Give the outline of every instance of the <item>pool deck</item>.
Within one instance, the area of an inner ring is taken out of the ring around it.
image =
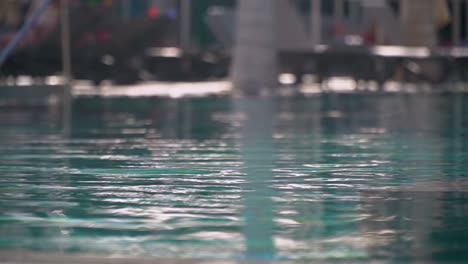
[[[169,97],[174,98],[187,97],[198,97],[211,95],[226,94],[231,93],[231,86],[229,81],[216,81],[194,82],[144,82],[131,85],[119,85],[105,84],[99,87],[92,86],[87,81],[79,81],[75,83],[73,90],[73,95],[76,97],[94,96],[99,97]]]
[[[154,97],[167,98],[193,98],[211,96],[226,96],[235,95],[230,82],[226,80],[220,81],[192,82],[144,82],[131,85],[119,85],[105,84],[98,87],[94,86],[89,81],[75,81],[72,90],[73,99],[86,98],[119,98],[123,97],[132,98]],[[274,94],[280,97],[301,96],[309,97],[325,94],[348,94],[371,95],[406,94],[435,94],[468,93],[468,83],[456,82],[440,84],[435,86],[422,83],[411,83],[387,82],[381,90],[376,84],[371,82],[363,84],[356,83],[352,78],[337,77],[329,80],[325,85],[316,83],[279,85]],[[46,107],[61,104],[64,93],[64,85],[0,85],[0,108]]]
[[[201,97],[213,95],[226,95],[232,93],[229,81],[214,81],[186,83],[182,82],[145,82],[132,85],[117,85],[105,84],[99,87],[93,86],[89,81],[75,81],[73,87],[72,92],[73,98],[92,97],[108,98],[123,97],[129,97],[133,98],[140,97],[167,97],[171,98],[192,97]],[[53,104],[58,104],[64,96],[64,86],[59,84],[55,85],[39,84],[29,84],[25,85],[0,85],[0,107],[26,107],[47,106]]]

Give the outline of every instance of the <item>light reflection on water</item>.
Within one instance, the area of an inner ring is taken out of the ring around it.
[[[66,137],[60,131],[60,118],[52,111],[14,110],[0,113],[0,249],[16,249],[112,255],[283,260],[418,260],[429,261],[468,260],[468,191],[468,141],[467,96],[453,95],[327,95],[306,99],[255,99],[234,100],[215,98],[193,99],[80,99],[75,103],[70,136]]]

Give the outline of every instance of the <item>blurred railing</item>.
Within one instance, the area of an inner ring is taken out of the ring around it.
[[[427,46],[434,47],[438,46],[453,47],[464,46],[468,44],[468,0],[329,0],[277,0],[279,47],[283,50],[309,49],[317,45],[326,45],[341,44],[354,46],[365,45]],[[234,9],[218,7],[212,8],[213,12],[207,12],[207,23],[211,31],[224,46],[231,47],[232,43],[235,25]],[[413,33],[418,31],[418,27],[426,27],[422,30],[428,39],[426,42],[420,41],[420,37]],[[427,14],[434,12],[433,17]],[[427,31],[431,32],[428,38]],[[414,40],[409,42],[408,37]],[[194,6],[198,1],[193,1]],[[433,6],[428,5],[432,1]],[[428,23],[425,26],[420,23]]]
[[[341,34],[358,35],[363,38],[368,38],[361,40],[365,43],[372,44],[395,44],[404,45],[404,27],[412,25],[405,25],[402,12],[402,8],[406,1],[413,1],[410,0],[309,0],[316,5],[321,6],[322,15],[320,24],[322,25],[321,36],[322,44],[330,44],[336,40],[336,34]],[[468,43],[468,0],[433,0],[434,10],[433,24],[435,31],[437,43],[441,46],[466,46]],[[335,34],[334,39],[326,35],[331,33]],[[429,5],[430,1],[422,1],[425,6]],[[355,38],[353,43],[351,38],[352,45],[360,42]],[[379,32],[370,32],[373,30]],[[413,14],[416,16],[420,14]]]

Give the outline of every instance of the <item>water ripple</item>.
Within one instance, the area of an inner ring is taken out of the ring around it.
[[[250,131],[242,131],[242,126],[252,118],[215,100],[178,102],[180,107],[194,107],[189,121],[182,111],[170,116],[172,101],[141,109],[138,104],[93,115],[76,112],[71,135],[64,136],[52,127],[45,128],[35,123],[25,126],[4,124],[0,133],[0,248],[95,253],[108,255],[213,258],[258,258],[270,260],[365,260],[449,258],[447,251],[467,258],[468,184],[468,138],[460,135],[450,136],[455,128],[450,126],[451,111],[444,108],[436,123],[408,120],[406,115],[387,117],[402,102],[391,98],[349,99],[364,108],[346,109],[348,103],[332,104],[344,98],[324,98],[297,100],[294,104],[278,102],[272,130],[246,139]],[[435,98],[435,105],[450,105],[448,98]],[[248,248],[268,252],[260,257],[251,254]],[[335,118],[328,113],[340,113],[340,118]],[[405,105],[413,111],[420,109]]]

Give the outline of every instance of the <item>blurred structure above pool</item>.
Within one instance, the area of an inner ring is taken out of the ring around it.
[[[376,82],[379,87],[389,81],[434,83],[465,82],[467,74],[467,52],[465,45],[468,30],[466,17],[467,2],[463,0],[447,1],[443,0],[417,1],[381,0],[377,1],[337,0],[332,1],[310,0],[269,1],[275,11],[275,18],[270,28],[274,31],[275,43],[271,43],[278,65],[272,68],[275,82],[301,84],[312,80],[325,85],[331,77],[351,77],[357,82]],[[227,1],[207,0],[180,1],[170,0],[145,0],[140,1],[118,0],[64,1],[70,4],[70,35],[72,74],[75,79],[92,81],[96,86],[110,81],[116,84],[132,84],[148,81],[202,81],[228,78],[234,50],[236,34],[239,2],[232,0]],[[4,85],[18,85],[25,76],[31,76],[34,84],[47,84],[46,77],[62,74],[62,65],[60,17],[60,0],[52,2],[7,56],[4,65],[0,66],[0,82]],[[13,39],[25,20],[32,15],[42,0],[6,1],[0,14],[0,46],[5,47]],[[292,75],[292,79],[279,78],[280,73]],[[257,60],[247,60],[245,68]],[[255,32],[255,22],[248,26]],[[253,10],[252,17],[254,22],[257,15]],[[250,65],[252,69],[264,67]]]

